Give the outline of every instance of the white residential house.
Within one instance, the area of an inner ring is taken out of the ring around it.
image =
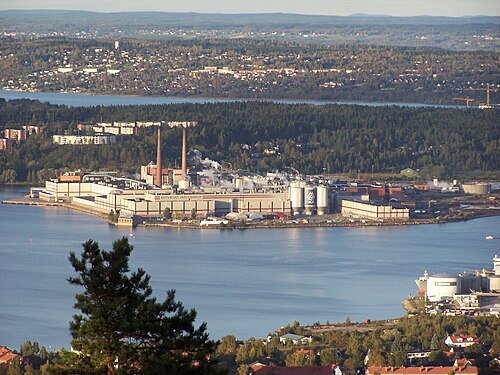
[[[460,335],[456,335],[458,336],[448,336],[445,341],[445,344],[451,347],[456,348],[463,348],[474,345],[475,344],[479,344],[479,339],[477,336],[471,335],[464,336]]]
[[[312,341],[312,337],[308,337],[300,335],[292,334],[286,334],[279,337],[281,343],[284,345],[289,342],[291,342],[295,345],[299,344],[310,344]]]

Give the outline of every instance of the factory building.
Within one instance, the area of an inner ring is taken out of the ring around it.
[[[144,182],[128,179],[116,178],[106,175],[87,175],[83,176],[67,176],[67,181],[57,180],[46,181],[45,189],[39,193],[39,199],[51,202],[71,201],[76,205],[81,205],[98,212],[107,213],[111,210],[127,215],[146,217],[161,217],[165,209],[169,208],[172,213],[177,213],[182,216],[189,216],[193,211],[199,216],[214,214],[220,216],[225,215],[230,212],[263,213],[290,213],[290,201],[288,192],[223,193],[175,194],[172,188],[156,189]]]
[[[218,216],[222,216],[232,212],[265,213],[279,212],[288,214],[290,210],[290,204],[287,193],[249,194],[230,193],[228,194],[160,194],[152,192],[148,192],[142,198],[132,197],[121,199],[121,208],[120,213],[141,216],[160,216],[167,207],[171,212],[180,214],[182,216],[190,215],[193,211],[198,216],[214,215]]]
[[[341,205],[341,213],[345,215],[352,215],[374,220],[390,220],[405,221],[409,220],[409,208],[398,208],[388,205],[379,205],[366,202],[357,201],[353,200],[343,199]]]

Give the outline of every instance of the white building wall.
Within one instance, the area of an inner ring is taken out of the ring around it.
[[[398,220],[409,220],[409,209],[405,208],[395,208],[391,206],[387,206],[373,205],[373,204],[343,199],[342,202],[342,208],[341,210],[342,214],[347,214],[354,215],[371,219]]]
[[[452,299],[454,295],[459,293],[460,287],[460,279],[454,276],[440,275],[433,275],[435,276],[430,276],[427,282],[427,297],[430,302],[439,302],[448,299]]]

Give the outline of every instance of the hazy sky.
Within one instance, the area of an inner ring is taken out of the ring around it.
[[[378,14],[401,16],[426,15],[458,16],[471,15],[500,15],[500,0],[0,0],[0,9],[71,9],[90,10],[103,12],[124,11],[157,11],[180,12],[221,13],[255,13],[272,12],[335,15],[348,15],[357,13]]]

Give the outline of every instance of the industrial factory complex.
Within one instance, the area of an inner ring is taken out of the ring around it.
[[[164,220],[166,216],[177,220],[188,219],[204,219],[205,223],[221,224],[220,220],[271,219],[287,220],[298,218],[302,220],[312,217],[339,213],[347,218],[378,223],[408,222],[413,215],[422,213],[415,209],[415,203],[407,197],[416,188],[397,185],[366,182],[334,182],[323,176],[305,176],[275,173],[260,175],[247,171],[223,169],[219,163],[198,157],[197,168],[188,169],[186,134],[189,128],[197,126],[195,121],[154,123],[158,128],[157,160],[141,167],[139,176],[133,179],[117,177],[112,173],[95,173],[71,172],[46,182],[44,187],[32,188],[31,197],[45,203],[64,204],[100,215],[113,213],[118,225],[137,225]],[[161,130],[165,126],[182,128],[182,164],[180,169],[162,167]],[[471,184],[460,188],[473,194],[489,194],[490,184]],[[451,191],[458,191],[459,187],[455,185]]]

